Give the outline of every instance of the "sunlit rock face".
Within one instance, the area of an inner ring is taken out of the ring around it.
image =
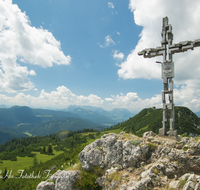
[[[88,145],[79,153],[79,160],[81,164],[82,170],[93,171],[95,167],[102,169],[103,173],[104,174],[96,179],[96,183],[104,190],[116,189],[123,190],[136,190],[165,188],[165,187],[177,189],[196,189],[200,188],[200,138],[190,138],[186,137],[180,138],[180,142],[170,137],[161,137],[152,132],[146,132],[141,138],[123,132],[118,135],[113,133],[105,134],[99,139]],[[49,180],[42,182],[38,185],[37,190],[62,190],[66,189],[71,190],[77,190],[74,186],[82,171],[75,170],[69,171],[63,171],[59,170],[51,176]],[[52,183],[53,180],[56,183]]]

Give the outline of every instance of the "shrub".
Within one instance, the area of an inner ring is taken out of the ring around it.
[[[154,173],[157,175],[161,172],[160,171],[159,169],[155,167],[156,168],[153,168]]]
[[[108,177],[109,181],[113,181],[112,180],[120,182],[122,178],[121,174],[120,176],[118,171],[116,171],[116,172],[109,174]]]
[[[132,145],[138,145],[139,144],[139,140],[137,139],[131,139],[130,142]]]
[[[150,148],[150,151],[154,151],[157,147],[157,145],[153,143],[148,143],[148,147]]]
[[[99,190],[102,188],[97,184],[95,182],[98,176],[93,172],[85,171],[84,171],[82,169],[81,174],[78,180],[76,181],[75,188],[82,189],[95,190]]]
[[[183,188],[186,183],[187,179],[183,180],[180,180],[180,182],[179,187],[182,188]]]

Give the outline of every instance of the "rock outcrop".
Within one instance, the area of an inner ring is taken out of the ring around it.
[[[80,172],[76,170],[72,171],[63,171],[59,170],[51,176],[47,181],[44,181],[39,184],[38,185],[36,189],[37,190],[77,190],[74,187],[74,185],[80,174]],[[52,182],[47,182],[49,181],[54,181],[55,183],[55,184]]]
[[[108,134],[104,134],[101,138],[86,146],[79,155],[79,160],[83,170],[90,171],[95,167],[99,167],[105,170],[104,175],[96,179],[96,183],[104,190],[118,189],[121,190],[137,190],[163,188],[182,189],[186,190],[193,189],[200,189],[200,139],[184,137],[178,143],[175,139],[168,137],[160,137],[152,132],[145,132],[142,139],[133,135],[122,132],[118,135],[112,133]],[[55,184],[51,182],[42,182],[38,185],[37,190],[53,189],[58,190],[62,190],[66,189],[71,190],[75,190],[74,185],[80,174],[80,171],[62,171],[58,170],[48,181],[55,181]]]

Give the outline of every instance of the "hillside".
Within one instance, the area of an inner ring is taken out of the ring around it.
[[[4,127],[0,127],[0,144],[2,144],[10,140],[11,139],[19,137],[25,136],[27,135],[24,135],[18,132],[18,130],[11,128]]]
[[[56,131],[64,130],[71,131],[75,131],[82,130],[86,128],[94,128],[98,125],[92,122],[81,119],[70,117],[69,117],[62,120],[58,120],[46,122],[35,126],[30,132],[34,135],[38,135],[40,136],[52,134],[58,132]]]
[[[131,132],[137,135],[142,136],[143,133],[147,131],[152,131],[158,134],[159,128],[163,127],[162,126],[162,117],[163,111],[162,109],[146,108],[140,112],[136,115],[128,120],[120,124],[113,127],[111,128],[115,129],[119,129],[123,130],[127,132]],[[191,134],[191,135],[195,134],[200,135],[200,128],[199,130],[200,122],[198,116],[195,114],[189,109],[185,107],[175,107],[175,128],[178,132],[178,134],[181,134],[186,133],[187,135]],[[169,129],[169,125],[167,128]],[[170,114],[169,112],[168,115]]]

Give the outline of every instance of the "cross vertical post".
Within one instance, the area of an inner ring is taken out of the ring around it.
[[[175,44],[171,43],[173,42],[173,37],[172,28],[171,24],[168,23],[168,17],[164,17],[163,20],[162,30],[161,35],[162,37],[161,46],[156,48],[148,48],[138,52],[138,55],[143,55],[145,59],[146,58],[150,58],[158,56],[163,56],[162,69],[162,77],[163,81],[164,89],[162,92],[163,114],[163,122],[162,120],[163,127],[159,130],[159,134],[162,135],[166,135],[167,133],[167,123],[169,120],[170,126],[170,128],[169,135],[174,136],[178,135],[176,130],[174,130],[175,116],[174,104],[173,91],[173,87],[174,69],[173,54],[176,53],[183,52],[189,50],[193,50],[195,46],[196,47],[200,47],[200,39],[192,41],[186,41]],[[168,119],[168,108],[170,111],[170,119]],[[168,101],[167,101],[166,97],[168,94]]]

